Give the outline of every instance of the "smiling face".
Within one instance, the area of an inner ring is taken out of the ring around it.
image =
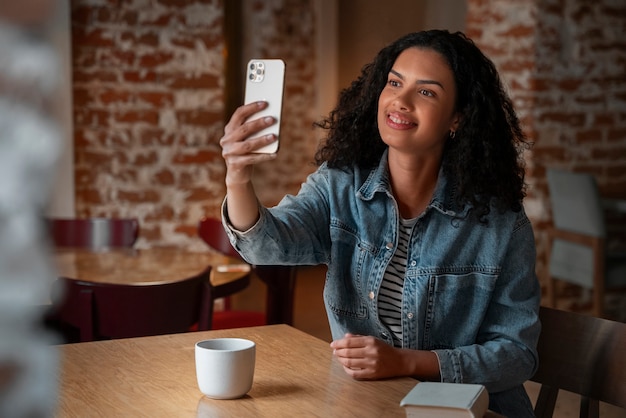
[[[398,151],[426,157],[430,155],[441,159],[444,144],[451,130],[456,130],[460,115],[455,111],[456,89],[453,74],[445,60],[438,52],[428,49],[408,48],[398,56],[388,76],[388,80],[379,97],[378,104],[378,127],[382,139],[389,147],[391,152]]]

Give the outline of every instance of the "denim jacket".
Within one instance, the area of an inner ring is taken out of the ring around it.
[[[463,217],[468,207],[458,208],[454,203],[454,185],[449,183],[441,170],[432,200],[415,225],[410,241],[402,302],[403,348],[431,350],[438,356],[442,382],[477,383],[485,385],[490,393],[490,408],[510,416],[533,416],[530,402],[521,384],[534,374],[538,361],[536,348],[540,327],[538,316],[540,290],[535,271],[535,246],[532,226],[524,212],[502,212],[492,207],[487,224],[481,224],[472,217]],[[328,265],[324,299],[333,339],[342,338],[346,332],[375,336],[393,345],[390,331],[378,317],[378,294],[384,273],[398,243],[399,211],[389,185],[386,153],[377,168],[372,170],[347,170],[331,169],[323,165],[307,179],[296,196],[287,196],[274,208],[260,207],[260,219],[249,231],[239,232],[230,227],[224,208],[223,220],[232,243],[247,261],[254,264]]]

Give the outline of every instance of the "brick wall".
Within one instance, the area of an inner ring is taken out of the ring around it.
[[[149,1],[79,0],[72,2],[72,38],[74,101],[76,206],[78,216],[137,216],[141,222],[141,236],[139,244],[179,244],[184,242],[200,216],[218,206],[224,192],[222,181],[224,170],[218,142],[223,126],[223,38],[222,34],[223,18],[221,2],[216,0],[186,1]]]
[[[524,123],[524,128],[535,145],[527,155],[529,191],[526,207],[535,227],[539,250],[538,270],[540,275],[544,274],[546,238],[544,232],[551,219],[545,175],[545,167],[552,166],[596,174],[603,196],[626,198],[626,37],[626,3],[612,0],[585,1],[579,0],[470,0],[468,4],[467,32],[496,64]],[[610,232],[613,241],[626,242],[626,220],[614,217]]]
[[[224,130],[224,6],[220,0],[76,0],[71,3],[75,150],[76,206],[78,216],[132,216],[140,218],[141,228],[138,247],[172,245],[205,248],[196,236],[196,224],[203,215],[219,216],[219,208],[224,196],[224,166],[218,141]],[[287,192],[295,192],[304,176],[314,169],[310,164],[315,146],[310,127],[313,120],[309,115],[314,99],[314,66],[307,67],[305,61],[314,57],[312,46],[312,7],[308,1],[244,1],[245,6],[255,17],[245,29],[261,33],[250,52],[258,56],[279,56],[285,58],[289,70],[286,86],[284,139],[280,157],[272,165],[260,166],[255,175],[263,202],[271,205]]]
[[[80,216],[138,216],[141,222],[140,246],[159,245],[203,246],[195,236],[196,221],[204,214],[217,216],[224,193],[224,168],[218,143],[224,124],[223,0],[72,0],[72,7],[77,211]],[[534,147],[527,155],[529,191],[526,207],[537,232],[540,275],[544,265],[545,237],[542,230],[551,222],[545,180],[545,166],[556,166],[596,173],[605,196],[626,198],[626,39],[626,3],[613,0],[468,0],[467,32],[495,62],[513,98]],[[258,167],[254,178],[262,203],[274,204],[286,193],[295,193],[307,174],[315,168],[310,164],[317,141],[310,125],[315,118],[315,31],[314,0],[241,0],[243,9],[242,28],[246,47],[241,58],[281,56],[288,63],[282,148],[278,160]],[[614,235],[626,236],[626,220],[613,230]]]

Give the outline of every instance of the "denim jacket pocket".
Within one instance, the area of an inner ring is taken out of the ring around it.
[[[366,264],[371,258],[371,248],[360,241],[355,231],[335,219],[331,224],[330,232],[332,245],[332,257],[346,262],[330,263],[324,290],[324,296],[327,307],[334,314],[347,320],[351,319],[364,319],[368,317],[368,308],[367,303],[363,296],[367,280],[363,277],[364,271],[368,271]]]
[[[467,267],[454,272],[448,271],[444,273],[432,274],[428,277],[428,293],[424,334],[424,346],[429,349],[439,349],[452,348],[472,344],[478,342],[477,334],[486,315],[498,276],[497,269],[493,269],[478,267]]]

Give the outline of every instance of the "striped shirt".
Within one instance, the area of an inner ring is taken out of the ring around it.
[[[407,264],[408,246],[409,241],[413,228],[417,222],[417,218],[407,220],[401,218],[400,223],[398,246],[384,274],[378,297],[378,304],[379,318],[392,332],[394,346],[402,348],[402,293]]]

